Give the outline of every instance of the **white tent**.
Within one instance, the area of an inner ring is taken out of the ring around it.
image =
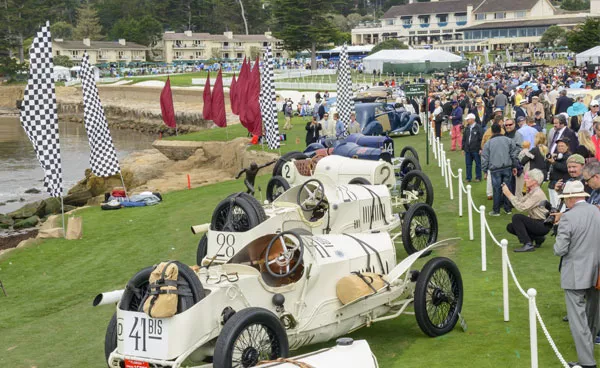
[[[600,64],[600,46],[597,46],[582,52],[576,55],[576,65],[581,66],[585,64],[585,62],[588,62],[594,64]]]
[[[71,79],[70,69],[66,67],[62,66],[55,65],[53,69],[53,75],[54,81],[70,81]]]
[[[75,66],[70,69],[71,74],[73,78],[80,79],[80,75],[79,75],[81,68],[80,66]],[[99,70],[96,66],[92,66],[92,71],[94,75],[95,80],[98,81],[100,78],[100,74]]]
[[[367,72],[371,72],[374,70],[383,70],[383,64],[387,62],[397,64],[424,63],[428,61],[431,62],[457,62],[462,60],[461,57],[446,51],[440,50],[382,50],[363,59],[363,63]]]

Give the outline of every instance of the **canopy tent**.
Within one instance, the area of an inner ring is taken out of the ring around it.
[[[53,75],[54,81],[69,81],[71,80],[71,76],[70,69],[66,67],[55,65],[53,69]]]
[[[593,64],[600,64],[600,46],[596,46],[592,48],[582,52],[576,55],[576,64],[577,66],[581,66],[585,65],[585,61],[586,62]]]
[[[407,72],[429,72],[434,70],[447,68],[452,66],[456,63],[460,63],[463,59],[459,56],[443,50],[382,50],[372,55],[368,56],[363,59],[363,63],[367,72],[371,72],[374,70],[385,72],[396,72],[399,70],[407,70]]]

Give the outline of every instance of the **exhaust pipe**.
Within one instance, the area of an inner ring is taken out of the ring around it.
[[[193,234],[198,234],[208,232],[208,231],[210,227],[210,223],[206,223],[199,225],[191,226],[191,230]]]
[[[99,294],[95,297],[92,304],[95,306],[111,304],[119,302],[124,292],[124,288],[120,290],[116,290]]]

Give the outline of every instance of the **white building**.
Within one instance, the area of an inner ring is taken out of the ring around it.
[[[391,7],[384,15],[380,22],[363,24],[352,30],[352,43],[356,45],[375,44],[387,39],[396,38],[415,48],[433,48],[456,52],[461,51],[480,51],[486,47],[491,50],[510,48],[514,49],[530,47],[539,41],[542,34],[550,26],[557,25],[569,28],[585,21],[587,16],[600,16],[600,0],[591,0],[591,12],[568,12],[554,7],[549,0],[448,0],[442,1],[434,0],[422,3],[409,0],[409,4]]]

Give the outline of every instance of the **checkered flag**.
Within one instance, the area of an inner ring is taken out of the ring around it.
[[[87,133],[90,146],[90,163],[92,172],[99,177],[104,177],[111,176],[120,172],[119,164],[102,105],[100,101],[93,71],[89,62],[89,56],[85,50],[82,60],[80,73],[83,95],[84,117],[84,123]]]
[[[50,195],[54,197],[61,197],[63,192],[62,183],[62,170],[60,150],[58,120],[55,87],[53,76],[52,43],[49,22],[36,34],[30,49],[30,63],[29,78],[24,93],[20,116],[21,123],[32,144],[44,173],[44,186]]]
[[[263,119],[268,145],[270,149],[278,149],[280,146],[279,130],[278,126],[275,88],[274,81],[274,63],[272,55],[271,47],[267,45],[265,52],[265,58],[266,62],[264,63],[265,77],[261,84],[261,96],[263,96],[266,115],[263,115]]]
[[[262,89],[266,84],[267,72],[267,59],[266,52],[263,56],[263,61],[260,67],[260,80],[261,92],[259,95],[259,104],[262,118],[263,122],[263,131],[267,132],[264,127],[267,116],[266,105],[265,100],[266,95]]]
[[[338,69],[337,86],[337,110],[344,125],[344,136],[346,136],[348,132],[348,128],[350,120],[350,116],[354,111],[354,101],[352,97],[352,83],[347,50],[347,46],[344,44],[340,53],[340,57]]]

